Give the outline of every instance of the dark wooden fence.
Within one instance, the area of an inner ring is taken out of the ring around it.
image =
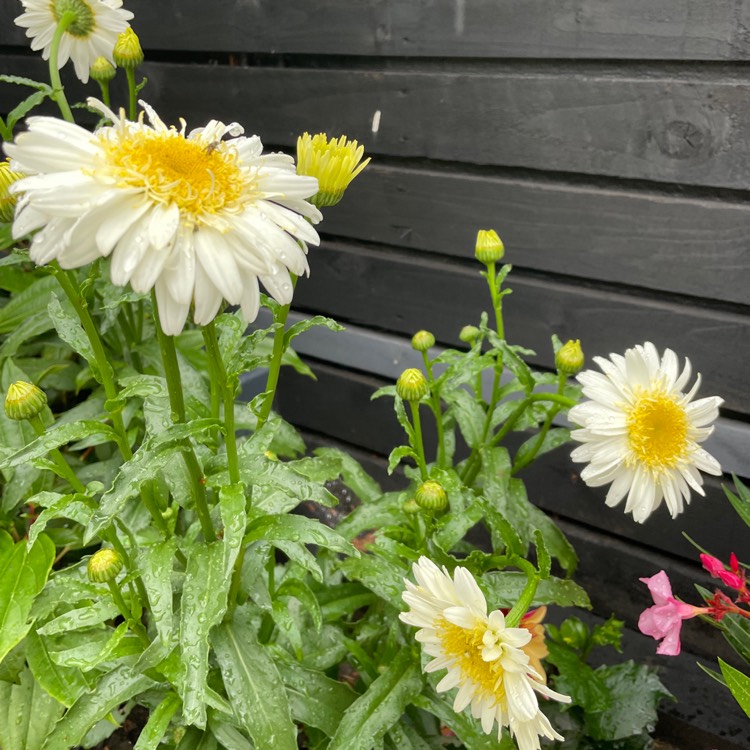
[[[728,472],[750,475],[750,304],[750,81],[750,3],[729,0],[484,0],[127,0],[149,61],[142,69],[150,81],[143,95],[168,120],[183,116],[194,126],[212,118],[240,121],[270,148],[291,149],[300,131],[344,133],[363,142],[374,161],[339,207],[326,211],[322,247],[311,251],[311,278],[298,284],[295,310],[329,314],[349,326],[343,335],[310,334],[299,343],[320,377],[316,384],[290,375],[283,380],[281,411],[317,441],[341,441],[382,475],[382,457],[400,436],[386,403],[368,401],[372,391],[414,361],[407,342],[414,331],[427,326],[442,345],[458,345],[458,331],[487,307],[472,251],[477,228],[495,227],[505,241],[514,292],[507,302],[507,328],[513,340],[536,349],[538,367],[550,368],[549,334],[581,339],[588,358],[649,340],[689,357],[704,377],[702,393],[724,396],[724,415],[709,446]],[[603,504],[603,492],[587,489],[563,450],[527,476],[532,499],[559,519],[582,555],[580,579],[590,587],[597,614],[618,613],[632,629],[648,598],[638,579],[664,567],[673,573],[678,593],[694,599],[690,584],[699,574],[684,531],[720,556],[749,550],[747,530],[736,521],[717,482],[708,481],[708,498],[697,498],[676,522],[663,509],[643,527]],[[691,661],[652,658],[683,703],[666,711],[665,724],[684,747],[748,747],[750,740],[746,719]],[[20,8],[13,0],[4,0],[0,10],[0,69],[5,72],[45,75],[13,20]],[[684,641],[694,653],[710,660],[720,642],[688,623]],[[653,643],[631,634],[627,643],[633,652],[653,653]],[[17,101],[17,91],[6,85],[0,88],[0,113]]]

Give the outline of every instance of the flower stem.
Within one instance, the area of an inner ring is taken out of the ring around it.
[[[107,582],[111,594],[121,614],[128,624],[132,631],[136,633],[146,647],[150,646],[151,643],[143,625],[135,619],[127,606],[122,594],[115,581],[111,580]]]
[[[441,405],[440,393],[432,371],[432,364],[427,355],[427,352],[422,352],[428,383],[430,387],[430,405],[435,417],[437,434],[437,465],[444,468],[445,462],[445,444]]]
[[[173,422],[177,424],[184,424],[186,420],[186,415],[181,378],[173,337],[167,335],[163,332],[160,322],[156,296],[152,289],[153,314],[158,341],[160,347],[169,396]],[[191,478],[194,494],[195,507],[197,512],[205,540],[209,542],[215,539],[215,530],[211,519],[206,497],[205,480],[203,473],[189,439],[185,438],[182,442],[182,455]]]
[[[129,119],[134,122],[137,118],[137,89],[135,79],[135,69],[131,66],[127,66],[126,71],[129,94]]]
[[[67,101],[61,81],[58,64],[59,50],[60,45],[63,35],[73,22],[77,21],[77,14],[70,10],[63,13],[59,20],[50,45],[49,68],[49,72],[52,89],[52,93],[51,98],[55,101],[59,108],[64,119],[69,122],[75,122],[72,112]]]
[[[62,455],[58,448],[49,450],[49,454],[60,475],[64,477],[75,491],[81,494],[86,494],[86,489]],[[40,416],[38,414],[28,420],[36,433],[40,437],[46,433],[46,428],[43,423]]]
[[[532,604],[540,579],[537,573],[529,574],[526,585],[519,599],[510,611],[505,618],[506,627],[517,627]]]
[[[426,466],[425,455],[419,410],[419,401],[409,401],[410,406],[415,436],[415,448],[417,453],[420,472],[422,481],[426,481],[428,477]]]
[[[110,105],[110,87],[108,81],[99,81],[99,84],[102,96],[102,101],[109,109]]]
[[[72,272],[62,270],[56,263],[53,267],[55,276],[79,317],[80,321],[92,348],[100,380],[104,388],[107,401],[115,404],[113,408],[108,409],[117,438],[118,447],[125,461],[131,459],[133,455],[127,436],[120,408],[116,405],[118,391],[114,378],[114,373],[106,353],[96,325],[93,320]]]

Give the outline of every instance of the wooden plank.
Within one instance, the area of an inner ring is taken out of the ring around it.
[[[750,23],[748,4],[727,0],[567,0],[494,0],[407,2],[400,0],[303,0],[274,1],[214,0],[210,3],[193,0],[128,0],[126,7],[135,13],[134,25],[146,49],[371,56],[416,56],[486,58],[566,58],[692,60],[748,60],[750,53],[746,31]],[[0,9],[0,45],[24,45],[23,31],[11,24],[19,12],[18,3],[7,2]]]
[[[344,132],[362,141],[370,153],[559,172],[567,172],[741,189],[750,188],[750,85],[745,78],[622,77],[594,72],[551,71],[505,66],[488,70],[445,72],[440,68],[428,70],[326,70],[150,63],[142,68],[150,83],[143,96],[169,121],[187,115],[192,127],[214,118],[250,124],[268,145],[291,146],[302,131]],[[4,60],[8,72],[29,72],[29,59],[10,56]]]
[[[660,349],[671,348],[682,357],[689,357],[696,371],[703,373],[702,393],[722,395],[727,409],[750,414],[750,401],[743,358],[750,347],[750,317],[691,304],[679,305],[655,299],[634,297],[628,294],[534,277],[519,272],[512,275],[509,284],[514,293],[505,302],[506,331],[511,343],[520,343],[538,352],[532,363],[549,369],[553,365],[549,340],[553,332],[562,339],[581,338],[587,358],[620,351],[649,339]],[[489,309],[488,295],[476,264],[447,263],[416,255],[330,242],[310,252],[311,278],[298,284],[295,296],[295,309],[306,312],[321,312],[346,322],[410,336],[417,330],[429,327],[441,343],[458,346],[458,333],[463,325],[477,322],[481,311]]]
[[[369,165],[340,205],[326,211],[321,230],[328,234],[470,259],[473,255],[477,229],[495,226],[507,248],[506,260],[519,268],[565,273],[579,277],[744,304],[748,301],[746,278],[750,278],[750,204],[651,192],[607,188],[425,168],[376,164]]]
[[[728,558],[730,552],[745,549],[748,530],[737,521],[737,516],[724,496],[718,482],[708,477],[706,484],[707,498],[694,497],[692,503],[675,522],[663,507],[643,525],[637,524],[619,508],[607,508],[604,503],[605,490],[586,487],[577,476],[581,466],[570,462],[568,449],[561,449],[539,459],[524,475],[531,500],[551,514],[594,528],[606,529],[609,534],[694,562],[697,556],[695,550],[683,536],[683,531],[718,556]],[[404,441],[403,432],[396,420],[390,399],[369,400],[372,394],[384,381],[319,362],[311,362],[318,382],[300,376],[286,368],[282,371],[277,407],[284,417],[303,429],[384,456]],[[428,461],[434,454],[434,431],[431,418],[425,416],[423,423]]]

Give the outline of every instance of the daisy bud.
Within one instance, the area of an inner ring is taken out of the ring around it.
[[[423,373],[419,370],[415,368],[409,368],[402,373],[399,377],[396,384],[396,389],[397,395],[405,401],[414,402],[421,400],[429,392],[429,387],[426,379]]]
[[[475,257],[481,262],[487,265],[500,261],[504,256],[504,246],[495,230],[479,230],[477,236],[475,251]]]
[[[420,330],[412,337],[411,344],[413,349],[420,352],[426,352],[435,345],[435,337],[431,332],[424,330]]]
[[[419,512],[420,508],[417,502],[413,497],[405,501],[402,507],[403,512],[408,515],[414,515]]]
[[[113,49],[113,59],[116,65],[124,69],[135,69],[144,61],[144,54],[140,44],[139,39],[133,29],[129,27],[119,35]]]
[[[328,140],[327,135],[320,133],[314,136],[305,133],[297,139],[297,174],[317,178],[319,185],[318,193],[308,200],[318,208],[336,205],[342,198],[349,184],[369,163],[370,157],[361,162],[365,147],[359,145],[356,140],[347,141],[345,136]]]
[[[475,326],[471,325],[467,325],[462,328],[459,334],[459,339],[463,342],[472,345],[477,339],[480,335],[480,330]]]
[[[432,480],[428,480],[419,486],[416,491],[415,496],[416,503],[422,508],[429,511],[436,512],[444,510],[448,504],[447,494],[441,484]]]
[[[115,549],[108,548],[98,550],[89,560],[87,567],[88,578],[91,582],[100,583],[113,581],[122,569],[124,564],[122,557]]]
[[[16,195],[10,192],[10,186],[15,182],[23,177],[23,175],[15,172],[10,169],[10,164],[7,160],[0,163],[0,221],[5,222],[11,222],[14,216],[16,201]]]
[[[116,68],[104,57],[100,56],[95,60],[90,69],[90,77],[99,83],[108,83],[116,76]]]
[[[19,421],[31,419],[40,414],[48,402],[44,392],[33,384],[19,380],[9,386],[5,400],[5,413],[8,418]]]
[[[579,340],[568,340],[557,352],[555,359],[556,368],[559,372],[569,376],[576,375],[583,367],[585,359]]]

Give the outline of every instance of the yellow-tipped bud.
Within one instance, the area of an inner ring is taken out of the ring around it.
[[[131,27],[120,33],[113,49],[113,59],[115,64],[120,67],[126,69],[135,69],[143,62],[144,54],[138,37]]]
[[[87,570],[89,580],[96,583],[108,582],[114,580],[122,569],[124,564],[122,557],[116,550],[108,548],[98,550],[89,560]]]
[[[561,373],[568,375],[576,375],[583,367],[585,359],[579,340],[570,340],[557,351],[555,359],[556,368]]]
[[[39,414],[47,404],[47,398],[45,393],[35,385],[24,381],[18,381],[9,385],[5,400],[5,412],[8,418],[19,421],[31,419]]]
[[[364,147],[359,145],[356,140],[347,141],[345,136],[328,140],[327,135],[320,133],[314,136],[305,133],[297,139],[297,174],[318,178],[319,191],[308,200],[319,208],[336,205],[342,198],[349,184],[369,163],[370,157],[361,162],[364,152]]]
[[[23,177],[23,175],[15,172],[10,169],[10,165],[8,161],[0,162],[0,221],[5,222],[11,222],[14,216],[16,201],[16,195],[10,192],[10,186],[15,182]]]
[[[435,337],[431,332],[424,330],[420,330],[412,336],[411,344],[413,349],[420,352],[426,352],[435,345]]]
[[[448,504],[448,500],[446,492],[441,484],[433,480],[428,480],[419,486],[416,491],[415,496],[416,503],[422,508],[434,512],[438,512],[444,510]]]
[[[477,339],[480,335],[480,330],[475,326],[471,325],[467,325],[462,328],[459,334],[459,339],[463,342],[472,345]]]
[[[428,394],[429,388],[427,381],[423,373],[419,369],[413,368],[409,368],[402,373],[399,377],[396,384],[396,391],[399,397],[405,401],[414,402],[418,401]]]
[[[475,256],[478,260],[486,265],[500,261],[504,256],[504,246],[495,230],[479,230],[477,236],[475,250]]]
[[[90,77],[94,80],[100,83],[108,83],[116,76],[116,68],[111,62],[101,55],[94,62],[90,68]]]

